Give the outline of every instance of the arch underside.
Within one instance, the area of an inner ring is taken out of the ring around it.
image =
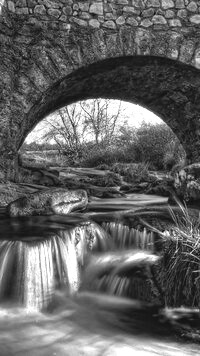
[[[47,115],[64,106],[80,100],[99,97],[103,98],[118,99],[141,105],[156,114],[168,124],[177,136],[185,149],[188,158],[193,161],[199,159],[199,152],[200,116],[199,112],[200,100],[200,74],[199,70],[187,65],[171,60],[159,57],[144,56],[119,57],[101,61],[82,68],[59,80],[46,91],[31,109],[26,117],[26,121],[23,125],[24,129],[18,140],[18,148],[20,147],[28,133]]]

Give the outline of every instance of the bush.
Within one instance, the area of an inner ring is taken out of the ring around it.
[[[200,223],[199,219],[190,216],[188,209],[179,202],[180,213],[175,215],[171,208],[170,210],[174,225],[168,232],[164,234],[165,241],[163,279],[162,283],[165,290],[166,301],[168,306],[179,306],[184,305],[192,307],[196,306],[200,307],[200,231]]]
[[[178,139],[170,128],[165,124],[161,124],[153,125],[144,123],[137,129],[130,127],[123,128],[121,138],[121,145],[120,142],[120,137],[118,140],[119,147],[123,146],[124,154],[126,158],[125,162],[148,162],[152,169],[162,170],[163,169],[167,169],[171,170],[174,164],[176,164],[185,157],[185,153],[183,148]]]
[[[109,166],[116,162],[121,161],[122,163],[125,159],[125,157],[123,151],[114,147],[104,148],[99,147],[95,146],[92,150],[85,151],[85,155],[81,162],[81,166],[88,167],[97,167],[101,165],[109,165]]]
[[[111,170],[123,176],[125,181],[131,183],[137,183],[148,180],[149,176],[148,163],[133,163],[129,164],[115,163],[111,168]]]

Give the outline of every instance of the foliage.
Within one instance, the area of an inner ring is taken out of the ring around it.
[[[148,167],[148,163],[140,162],[142,163],[134,163],[130,164],[116,163],[112,166],[111,170],[115,172],[115,173],[119,173],[120,175],[124,176],[125,181],[126,181],[130,183],[140,182],[146,180],[148,180],[149,172]]]
[[[70,157],[72,161],[75,159],[80,159],[82,156],[83,149],[88,142],[92,139],[96,145],[109,145],[114,137],[118,119],[121,111],[121,102],[117,108],[111,111],[110,100],[106,99],[105,100],[99,99],[94,99],[92,100],[84,101],[67,106],[60,109],[46,120],[46,126],[48,129],[44,135],[43,140],[45,139],[47,144],[53,142],[57,149],[62,153]]]
[[[66,164],[93,167],[105,164],[112,165],[115,163],[136,163],[143,162],[148,163],[149,169],[156,170],[171,170],[174,165],[184,162],[185,157],[185,153],[178,139],[166,124],[160,124],[154,125],[143,122],[139,128],[129,126],[126,121],[120,127],[119,122],[122,116],[121,105],[116,106],[115,110],[111,110],[110,104],[110,100],[94,99],[73,104],[58,111],[54,116],[46,119],[48,130],[43,137],[47,140],[41,144],[34,142],[28,145],[25,143],[21,151],[29,149],[37,151],[50,150],[56,150],[62,155],[66,155]]]
[[[187,207],[178,202],[178,205],[181,213],[177,214],[170,208],[170,211],[174,224],[168,233],[162,234],[165,240],[164,259],[165,265],[164,263],[163,283],[167,304],[173,306],[180,306],[183,304],[187,306],[196,306],[200,307],[200,220],[191,216]]]
[[[121,161],[121,162],[125,161],[125,156],[123,150],[111,146],[107,147],[104,147],[97,145],[92,146],[94,147],[86,146],[83,159],[82,158],[81,164],[82,166],[89,167],[97,167],[97,166],[105,164],[105,165],[109,165],[109,167],[115,162]]]
[[[177,157],[175,157],[175,153],[177,150],[176,148],[181,145],[178,140],[170,128],[165,124],[158,125],[154,125],[143,123],[137,131],[136,139],[134,143],[133,147],[135,154],[136,161],[152,162],[157,169],[164,169],[167,165],[167,154],[169,151],[174,160],[174,163],[176,163]],[[171,147],[174,147],[173,152]]]

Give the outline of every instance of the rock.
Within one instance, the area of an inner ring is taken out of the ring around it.
[[[162,6],[164,10],[166,10],[170,8],[173,8],[174,6],[174,2],[171,0],[162,0]]]
[[[160,15],[154,15],[152,19],[152,22],[156,25],[166,25],[167,23],[166,19],[162,16]]]
[[[46,15],[46,9],[44,5],[36,5],[34,9],[34,13],[37,15]]]
[[[42,191],[33,193],[26,196],[20,198],[10,203],[7,207],[7,211],[9,215],[13,217],[17,216],[47,215],[57,214],[60,215],[66,215],[75,210],[80,209],[84,209],[87,205],[88,201],[87,194],[84,190],[70,190],[62,188],[55,188],[53,189],[46,189]]]
[[[146,194],[153,194],[162,196],[167,197],[169,197],[174,194],[173,193],[172,187],[166,182],[162,181],[164,182],[156,182],[150,185],[145,191]]]
[[[39,190],[36,188],[34,189],[26,187],[25,186],[9,182],[8,183],[4,183],[0,184],[0,206],[3,207],[7,206],[9,203],[21,197],[36,191]]]
[[[103,5],[102,3],[98,3],[97,2],[93,3],[90,7],[89,12],[93,14],[99,15],[103,15]]]
[[[199,25],[200,23],[200,15],[198,14],[196,15],[194,15],[190,17],[190,22],[194,24]]]
[[[100,25],[99,21],[95,19],[91,19],[89,22],[89,25],[94,28],[99,28],[100,26]]]
[[[174,187],[179,198],[180,198],[187,202],[196,202],[200,200],[200,163],[195,163],[184,167],[177,171],[173,172],[174,182]]]

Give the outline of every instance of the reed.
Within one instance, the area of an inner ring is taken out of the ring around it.
[[[173,225],[169,232],[164,234],[166,237],[164,247],[164,280],[166,301],[167,305],[176,306],[186,305],[191,307],[200,306],[200,220],[192,217],[189,213],[187,206],[176,200],[180,210],[180,214],[175,214],[171,207],[168,207],[173,221]]]

